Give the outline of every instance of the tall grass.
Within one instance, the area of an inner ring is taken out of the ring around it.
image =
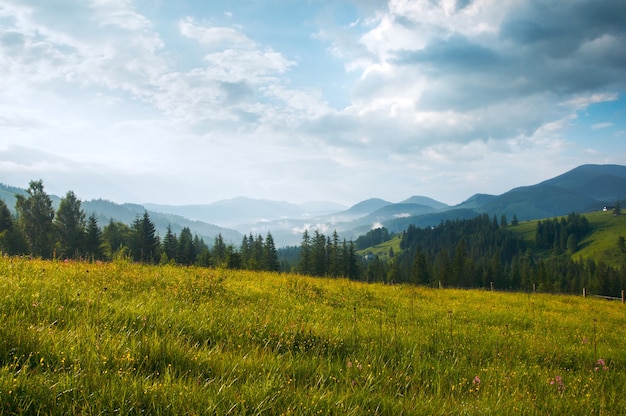
[[[69,263],[7,258],[0,259],[0,414],[351,414],[626,414],[626,350],[625,307],[621,303],[578,297],[429,289],[400,286],[368,285],[348,281],[254,272],[163,266],[159,267],[117,262],[110,264]]]

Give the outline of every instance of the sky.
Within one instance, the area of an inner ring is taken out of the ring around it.
[[[71,189],[81,200],[101,198],[120,203],[206,204],[239,196],[294,202],[332,201],[349,206],[372,196],[396,203],[416,194],[454,205],[477,193],[500,194],[513,188],[538,183],[583,164],[626,164],[626,2],[619,0],[245,0],[220,1],[180,0],[0,0],[0,183],[26,188],[31,180],[43,180],[46,193],[62,196]]]

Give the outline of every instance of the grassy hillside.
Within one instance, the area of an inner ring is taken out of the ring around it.
[[[624,304],[590,298],[431,289],[399,286],[366,285],[343,280],[316,279],[299,276],[209,269],[146,266],[126,263],[100,264],[49,262],[4,257],[0,261],[0,414],[339,414],[346,415],[455,414],[479,415],[523,414],[624,414],[626,410],[626,329],[623,324]]]
[[[583,214],[590,223],[591,231],[579,244],[579,250],[571,256],[574,260],[592,258],[614,267],[622,267],[626,261],[626,254],[620,253],[617,247],[618,236],[626,237],[626,215],[615,216],[610,212],[597,211]],[[391,247],[395,253],[401,252],[400,245],[401,235],[399,234],[390,240],[379,245],[359,251],[359,254],[364,255],[370,253],[378,256],[382,260],[389,260],[388,254]],[[534,244],[537,225],[538,220],[521,221],[517,226],[509,226],[508,229],[528,242]],[[546,251],[545,256],[552,255]]]
[[[619,236],[626,237],[626,215],[615,216],[610,212],[597,211],[583,214],[589,222],[591,231],[583,240],[579,242],[579,250],[571,256],[574,259],[585,258],[592,258],[597,261],[600,261],[612,266],[617,267],[623,266],[626,261],[626,254],[620,253],[617,247],[617,241]],[[535,233],[538,220],[532,220],[521,222],[515,227],[509,227],[509,229],[529,242],[533,243],[535,238]]]

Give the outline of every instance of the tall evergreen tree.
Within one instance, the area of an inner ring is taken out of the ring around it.
[[[84,240],[86,221],[84,212],[81,208],[81,202],[76,196],[73,191],[68,191],[65,197],[61,199],[58,209],[54,218],[54,224],[58,238],[57,243],[57,255],[63,258],[72,258],[80,256],[84,250]]]
[[[303,274],[311,274],[311,242],[308,231],[306,228],[303,233],[301,245],[300,258],[298,266],[298,271]]]
[[[425,285],[429,285],[431,280],[429,268],[426,259],[425,255],[417,248],[414,258],[413,262],[411,278],[411,282],[415,284]]]
[[[325,276],[327,273],[327,264],[326,241],[326,237],[321,233],[315,229],[311,244],[312,245],[311,256],[311,273],[316,276]]]
[[[104,243],[102,231],[98,225],[97,218],[93,212],[88,218],[86,227],[84,248],[86,256],[94,260],[102,260],[104,257],[104,252],[103,243]]]
[[[278,259],[277,250],[272,236],[269,230],[265,239],[264,250],[264,256],[265,270],[270,271],[276,272],[280,271],[280,264]]]
[[[223,237],[220,232],[215,238],[212,251],[212,256],[213,264],[218,267],[223,267],[227,266],[228,259],[227,258],[227,247],[224,241]]]
[[[11,213],[9,209],[4,200],[0,199],[0,233],[13,227],[13,218]]]
[[[145,210],[143,216],[138,216],[133,223],[131,229],[131,235],[129,248],[132,258],[136,261],[151,263],[156,262],[159,258],[158,252],[159,246],[159,239],[156,233],[156,229],[147,212]]]
[[[17,227],[10,211],[8,207],[4,201],[0,199],[0,254],[16,255],[19,254],[26,254],[29,249],[26,239],[22,232]]]
[[[357,280],[359,277],[359,268],[356,253],[356,249],[353,241],[349,241],[347,253],[345,256],[347,268],[347,277],[350,279]]]
[[[196,251],[193,243],[193,239],[191,231],[188,227],[184,227],[181,232],[178,242],[177,259],[178,263],[186,265],[190,265],[195,263],[196,257]]]
[[[26,237],[31,253],[35,256],[39,256],[43,258],[52,258],[54,241],[53,238],[53,227],[54,211],[50,197],[44,191],[43,183],[40,179],[39,181],[31,181],[27,190],[28,197],[21,195],[16,195],[16,209],[18,213],[18,222]]]
[[[244,233],[242,240],[240,250],[241,261],[243,265],[244,268],[249,269],[253,269],[250,265],[250,248],[248,242],[248,236]]]
[[[177,262],[178,241],[177,236],[173,232],[170,224],[168,224],[165,235],[162,242],[162,250],[166,260],[171,261]]]
[[[339,238],[338,234],[336,230],[334,230],[332,236],[331,242],[329,245],[329,251],[328,255],[329,259],[329,274],[334,277],[339,277],[341,274],[341,253],[339,245]]]

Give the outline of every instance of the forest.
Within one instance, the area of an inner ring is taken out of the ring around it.
[[[580,293],[584,287],[589,293],[619,297],[621,292],[626,286],[626,268],[609,266],[590,258],[575,260],[572,255],[579,249],[577,244],[589,231],[589,224],[584,215],[572,213],[565,217],[538,221],[533,245],[511,231],[516,223],[509,224],[504,217],[499,221],[484,214],[468,220],[448,220],[434,227],[420,228],[411,225],[401,234],[400,251],[386,262],[376,258],[368,262],[366,274],[367,279],[377,278],[388,283],[408,283],[435,287],[480,288],[513,291],[536,291],[552,293]]]
[[[626,285],[626,268],[610,266],[592,258],[574,260],[572,255],[578,251],[578,244],[590,230],[589,223],[584,215],[571,213],[565,217],[537,221],[533,244],[512,232],[518,223],[516,217],[509,223],[504,215],[498,220],[485,214],[473,218],[442,221],[438,226],[422,228],[411,225],[400,234],[400,249],[395,253],[391,247],[385,259],[373,255],[357,256],[351,273],[339,275],[366,282],[399,283],[434,287],[479,288],[495,290],[555,293],[581,293],[584,287],[589,293],[619,298]],[[342,257],[352,258],[353,250],[366,248],[390,240],[393,236],[384,228],[377,228],[358,238],[355,244],[349,243],[348,250],[337,250],[337,235],[328,238],[316,231],[312,239],[305,230],[301,246],[278,250],[283,264],[291,264],[290,270],[309,275],[333,277],[337,275],[335,264],[344,264]],[[617,243],[624,254],[624,238],[620,237]]]
[[[388,259],[357,254],[359,250],[387,241],[393,236],[384,228],[374,229],[354,242],[341,239],[336,230],[329,237],[316,230],[303,232],[301,246],[276,248],[272,235],[244,235],[239,247],[224,240],[220,234],[209,244],[185,227],[177,236],[169,226],[163,238],[159,237],[147,212],[139,216],[129,225],[113,220],[101,228],[94,214],[86,217],[79,200],[71,190],[62,198],[56,213],[41,181],[31,181],[26,196],[17,194],[15,218],[4,202],[0,200],[0,252],[9,255],[29,255],[45,259],[80,259],[105,261],[123,257],[142,263],[192,265],[266,271],[295,272],[305,275],[336,278],[342,277],[365,282],[401,283],[434,287],[479,288],[512,291],[535,291],[553,293],[580,293],[584,287],[589,293],[617,297],[626,286],[626,268],[610,266],[591,258],[574,260],[572,255],[578,250],[578,244],[589,231],[589,223],[583,214],[571,213],[567,217],[538,220],[533,245],[511,231],[518,224],[515,216],[510,224],[504,216],[498,220],[485,214],[469,219],[446,220],[436,226],[421,228],[411,225],[401,233],[399,251],[390,250]]]
[[[276,248],[270,233],[265,236],[244,236],[240,250],[232,244],[225,242],[221,235],[216,236],[210,250],[208,244],[186,227],[176,236],[169,226],[162,239],[157,235],[155,227],[146,211],[129,225],[112,219],[101,228],[94,213],[87,218],[80,201],[71,190],[62,199],[55,213],[51,199],[44,190],[42,181],[31,181],[26,196],[16,195],[16,215],[15,219],[4,201],[0,200],[0,252],[9,255],[30,255],[44,259],[84,259],[94,261],[103,261],[126,257],[136,262],[150,263],[210,266],[255,270],[278,271],[279,266]]]

